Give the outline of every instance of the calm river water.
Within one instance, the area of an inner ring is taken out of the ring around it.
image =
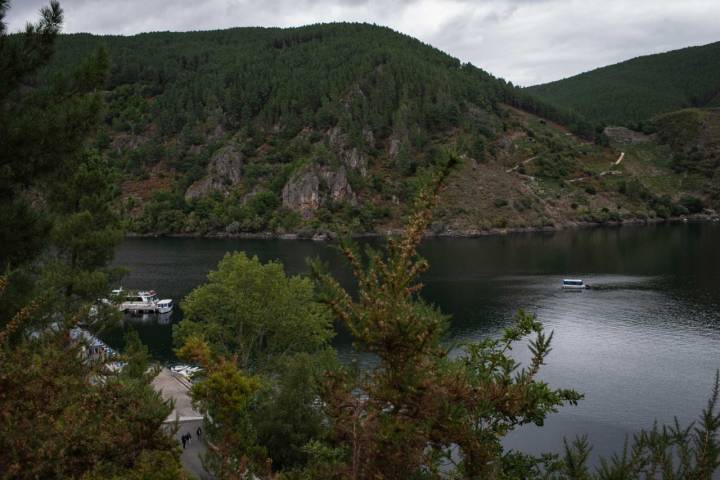
[[[450,342],[470,340],[496,335],[510,323],[517,308],[533,312],[555,333],[553,348],[542,375],[553,387],[571,387],[585,394],[585,398],[577,407],[567,407],[550,417],[543,428],[526,427],[510,435],[506,445],[533,453],[560,450],[563,437],[587,433],[595,447],[593,452],[607,455],[620,449],[625,435],[640,428],[651,426],[654,419],[667,423],[677,416],[683,423],[695,419],[708,399],[716,370],[720,367],[720,224],[686,224],[665,226],[609,228],[464,239],[435,239],[424,242],[421,251],[432,267],[424,277],[424,297],[452,315]],[[306,258],[319,256],[326,261],[344,284],[351,280],[338,253],[330,245],[308,241],[140,238],[124,240],[117,253],[116,262],[131,269],[122,286],[129,288],[153,288],[164,298],[180,299],[202,281],[227,251],[242,250],[263,260],[280,259],[290,274],[307,273]],[[178,307],[170,318],[127,318],[125,324],[104,335],[111,345],[120,346],[123,329],[136,328],[156,359],[172,361],[171,328],[183,315]],[[597,288],[579,293],[560,290],[562,277],[580,277]],[[342,357],[352,355],[350,338],[341,332],[334,341]],[[517,352],[518,359],[528,358],[524,352]]]

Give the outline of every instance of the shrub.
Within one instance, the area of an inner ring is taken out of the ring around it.
[[[703,212],[704,206],[702,200],[694,196],[690,195],[685,195],[679,200],[680,205],[687,209],[689,213],[693,214]]]

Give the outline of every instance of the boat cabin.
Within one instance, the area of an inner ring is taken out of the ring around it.
[[[564,279],[562,285],[563,288],[572,289],[582,289],[587,288],[582,279]]]

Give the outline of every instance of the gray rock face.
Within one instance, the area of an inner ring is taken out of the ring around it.
[[[335,171],[327,169],[323,169],[320,173],[322,179],[326,182],[329,192],[329,198],[334,201],[338,202],[343,201],[348,201],[354,204],[356,200],[355,196],[347,179],[346,169],[341,166]]]
[[[393,138],[390,143],[389,150],[389,156],[391,159],[395,159],[399,153],[400,149],[401,143],[399,139]]]
[[[341,154],[341,159],[344,165],[351,169],[358,171],[363,177],[367,176],[367,160],[363,154],[356,148],[352,148],[351,150],[344,150]]]
[[[341,162],[349,169],[357,170],[363,177],[367,176],[367,160],[364,154],[356,147],[350,147],[347,135],[342,133],[338,127],[333,127],[329,133],[330,147],[337,155]],[[368,143],[374,143],[374,137],[372,131],[367,128],[363,130],[364,140]]]
[[[305,219],[311,218],[314,212],[325,202],[329,200],[339,202],[343,201],[356,202],[356,198],[348,182],[345,167],[341,166],[337,169],[308,167],[302,169],[292,176],[283,189],[282,195],[284,206],[299,213]]]
[[[305,219],[310,218],[315,210],[319,209],[320,203],[320,181],[314,170],[301,170],[290,178],[290,179],[283,188],[282,196],[283,198],[283,205],[299,213]]]
[[[646,134],[623,127],[606,127],[603,132],[611,141],[622,144],[635,144],[646,143],[652,140],[652,138]]]
[[[241,173],[243,156],[236,145],[229,145],[217,151],[212,157],[207,168],[207,174],[201,179],[192,184],[187,190],[185,194],[185,199],[195,199],[206,195],[212,191],[220,191],[227,195],[231,188],[236,185],[241,181]]]

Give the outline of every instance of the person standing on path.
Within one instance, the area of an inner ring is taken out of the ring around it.
[[[181,437],[183,448],[184,450],[186,447],[186,436],[183,434]]]
[[[198,427],[196,431],[196,433],[198,440],[200,439],[202,431],[200,427]]]

